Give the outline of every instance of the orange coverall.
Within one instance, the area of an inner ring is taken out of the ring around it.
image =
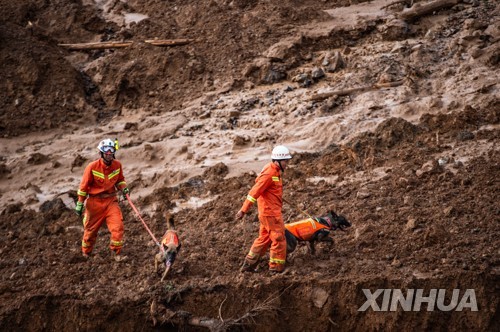
[[[89,163],[84,172],[78,192],[78,200],[83,203],[86,199],[83,221],[84,229],[84,233],[82,241],[82,252],[86,254],[90,254],[95,244],[98,232],[105,220],[111,234],[110,245],[110,249],[119,254],[123,245],[123,236],[124,232],[123,219],[116,195],[116,189],[121,190],[127,186],[125,180],[121,164],[118,160],[113,160],[109,167],[100,159]]]
[[[270,245],[270,257],[269,266],[270,270],[283,271],[285,266],[286,254],[286,246],[285,229],[281,211],[282,207],[282,194],[283,190],[279,167],[271,162],[265,166],[256,179],[254,185],[251,189],[241,209],[242,212],[247,213],[254,203],[258,202],[258,210],[260,223],[259,236],[254,242],[250,250],[245,259],[249,264],[255,264],[265,253]]]

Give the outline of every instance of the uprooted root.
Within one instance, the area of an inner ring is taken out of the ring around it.
[[[221,303],[219,307],[219,318],[196,317],[191,313],[184,311],[175,311],[165,308],[163,313],[159,313],[157,301],[153,300],[151,305],[150,312],[153,323],[155,326],[159,321],[161,325],[168,323],[176,325],[182,328],[187,325],[205,327],[214,332],[224,332],[230,330],[233,326],[255,325],[257,317],[268,314],[275,316],[279,310],[277,303],[281,294],[275,294],[272,295],[262,302],[257,302],[257,304],[247,312],[238,318],[223,319],[222,314],[222,307],[227,297]],[[158,314],[162,314],[160,318],[157,318]]]

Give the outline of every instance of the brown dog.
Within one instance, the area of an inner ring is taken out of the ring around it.
[[[166,266],[161,281],[163,281],[170,269],[176,258],[181,246],[177,233],[175,230],[174,221],[173,217],[168,213],[165,216],[167,226],[167,230],[161,239],[161,251],[155,255],[155,272],[159,271],[158,270],[158,263],[163,263],[164,261]]]

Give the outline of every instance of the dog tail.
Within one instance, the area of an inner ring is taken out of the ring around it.
[[[175,230],[174,219],[172,215],[168,212],[165,213],[165,218],[167,225],[167,229]]]

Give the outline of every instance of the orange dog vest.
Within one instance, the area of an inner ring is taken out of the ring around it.
[[[296,222],[285,224],[285,228],[289,231],[299,240],[303,241],[307,241],[311,240],[315,233],[320,230],[324,229],[329,231],[330,228],[320,223],[314,219],[309,218],[302,220]]]

